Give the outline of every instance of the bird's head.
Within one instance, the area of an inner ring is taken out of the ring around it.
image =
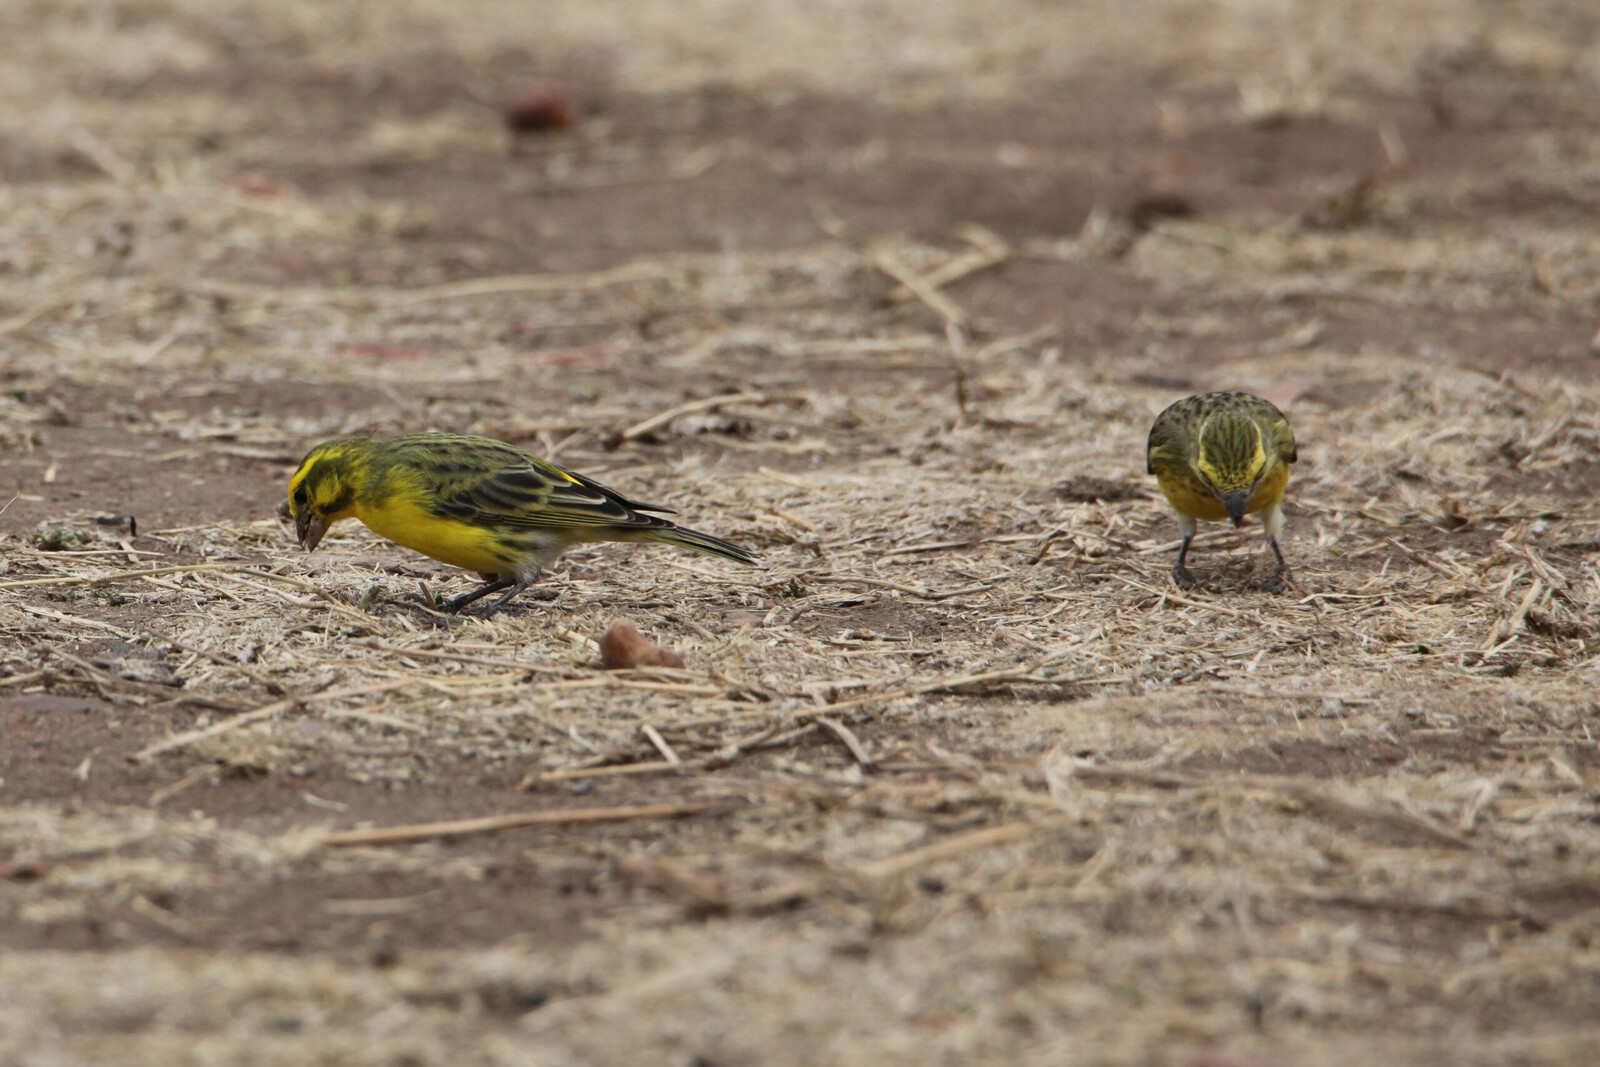
[[[1227,511],[1235,526],[1240,525],[1256,489],[1278,461],[1276,454],[1266,448],[1259,425],[1248,416],[1224,411],[1208,419],[1201,427],[1195,468]]]
[[[289,517],[295,521],[298,541],[308,552],[314,550],[332,523],[351,515],[357,487],[356,468],[351,447],[356,442],[336,441],[317,446],[304,459],[289,483],[287,508]]]

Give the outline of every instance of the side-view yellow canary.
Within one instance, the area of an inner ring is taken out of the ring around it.
[[[1152,426],[1147,443],[1147,466],[1179,518],[1182,540],[1172,574],[1177,586],[1191,589],[1196,582],[1184,565],[1199,520],[1214,521],[1230,520],[1238,527],[1246,514],[1261,512],[1266,538],[1277,560],[1276,574],[1265,584],[1268,591],[1279,591],[1286,586],[1291,574],[1278,542],[1284,523],[1282,501],[1289,478],[1289,465],[1297,461],[1296,443],[1287,419],[1271,402],[1244,392],[1209,392],[1177,401],[1162,411]]]
[[[544,567],[569,548],[589,542],[658,542],[714,554],[754,566],[757,557],[732,543],[675,524],[650,512],[671,514],[668,508],[633,501],[591,479],[564,469],[512,445],[480,436],[426,433],[384,439],[358,438],[328,441],[313,448],[290,480],[287,505],[302,546],[313,551],[332,523],[353,516],[378,535],[447,564],[477,572],[487,584],[443,605],[451,613],[489,594],[505,590],[483,613],[490,616],[538,578]]]

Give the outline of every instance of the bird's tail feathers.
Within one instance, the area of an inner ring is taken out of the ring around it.
[[[718,555],[749,565],[758,565],[758,558],[746,549],[714,536],[683,527],[673,525],[664,527],[638,531],[629,539],[674,545],[697,551]]]

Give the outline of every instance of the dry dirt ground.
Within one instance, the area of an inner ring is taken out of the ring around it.
[[[1115,1064],[1190,1067],[1600,1063],[1600,750],[1596,746],[1600,580],[1600,12],[1586,0],[1184,2],[589,0],[585,3],[13,0],[0,10],[0,504],[0,1064]],[[328,436],[434,428],[511,439],[763,554],[759,570],[661,549],[598,547],[565,556],[532,598],[490,620],[432,618],[422,592],[466,589],[464,577],[345,525],[307,557],[276,513],[297,458]],[[1205,536],[1190,560],[1205,584],[1181,596],[1167,580],[1176,529],[1143,469],[1143,434],[1162,405],[1206,387],[1250,388],[1281,403],[1301,436],[1286,543],[1297,585],[1271,597],[1258,526]],[[618,617],[683,653],[688,668],[603,672],[594,641]],[[571,101],[570,127],[512,137],[499,102],[549,81]]]

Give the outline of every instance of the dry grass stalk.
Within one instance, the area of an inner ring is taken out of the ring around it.
[[[1053,818],[1003,824],[957,835],[865,865],[860,874],[870,879],[888,878],[971,852],[1018,842],[1079,824],[1077,819],[1063,816]]]
[[[328,834],[322,841],[326,847],[345,847],[415,843],[419,841],[503,832],[507,830],[537,826],[565,825],[657,819],[675,819],[703,813],[716,807],[708,803],[687,803],[515,813],[468,819],[363,830],[342,831]]]

